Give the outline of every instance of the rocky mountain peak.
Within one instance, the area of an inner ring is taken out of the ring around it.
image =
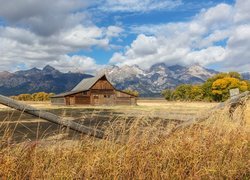
[[[49,65],[47,65],[42,69],[42,73],[46,75],[50,75],[57,76],[61,74],[62,73],[53,67]]]
[[[215,74],[219,72],[213,71],[215,70],[210,70],[205,68],[199,64],[197,63],[196,63],[192,65],[187,68],[185,73],[194,77],[199,78],[204,81]]]
[[[42,70],[42,71],[47,72],[51,72],[56,70],[57,71],[55,68],[49,65],[46,65]]]
[[[172,71],[179,71],[185,69],[183,66],[179,65],[171,65],[173,66],[169,66],[168,69]]]
[[[14,74],[21,76],[30,76],[38,74],[42,71],[41,70],[35,67],[34,68],[27,70],[23,70],[15,72]]]
[[[0,73],[0,77],[9,77],[13,74],[7,71],[3,71],[1,72]]]
[[[153,65],[150,67],[151,72],[153,70],[164,70],[168,68],[166,64],[164,63],[158,63]]]
[[[164,63],[156,63],[158,64],[154,64],[153,66],[149,67],[151,68],[147,71],[152,74],[156,74],[156,73],[165,76],[163,75],[168,75],[170,72],[170,70],[169,70],[167,65]]]
[[[109,67],[104,70],[107,76],[113,83],[119,89],[124,89],[129,88],[134,89],[140,91],[142,96],[152,96],[152,94],[158,94],[158,96],[163,89],[169,88],[173,88],[180,84],[185,83],[199,83],[203,82],[208,78],[217,73],[218,72],[207,70],[209,69],[204,68],[198,64],[193,65],[188,67],[186,67],[179,65],[168,66],[164,63],[157,63],[150,68],[146,70],[142,69],[138,66],[134,65],[130,66],[126,65],[121,67],[116,66],[114,67]]]

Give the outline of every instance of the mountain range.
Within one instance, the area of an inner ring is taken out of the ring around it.
[[[100,70],[97,74],[101,74],[105,73],[110,81],[114,84],[116,88],[121,90],[129,88],[139,91],[141,96],[159,96],[162,90],[169,88],[173,88],[180,84],[195,84],[203,82],[210,77],[218,73],[217,71],[205,68],[197,64],[192,65],[187,67],[178,65],[168,66],[163,63],[158,63],[145,70],[136,65],[130,66],[126,65],[121,67],[113,65]],[[48,65],[43,68],[44,69],[32,68],[33,69],[19,71],[12,73],[5,71],[0,73],[0,94],[11,96],[26,93],[42,92],[40,91],[58,93],[69,91],[83,79],[91,77],[93,76],[89,74],[68,72],[69,73],[63,73]],[[250,73],[245,73],[241,75],[246,79],[250,79]]]
[[[88,78],[93,76],[88,74],[76,73],[67,72],[69,73],[63,73],[48,65],[41,70],[36,68],[23,71],[19,71],[12,73],[5,71],[0,73],[0,94],[11,96],[11,95],[15,95],[27,93],[42,92],[40,91],[47,92],[59,93],[70,90],[78,83],[84,78]]]
[[[124,89],[128,88],[133,89],[139,91],[141,96],[159,96],[162,90],[169,88],[173,88],[180,84],[193,84],[202,83],[210,77],[218,73],[218,72],[213,70],[204,68],[198,64],[196,64],[186,67],[178,65],[168,66],[163,63],[159,63],[150,67],[149,69],[145,70],[141,69],[138,65],[128,66],[126,65],[121,67],[115,66],[110,66],[102,70],[101,73],[105,73],[108,77],[110,81],[114,83],[118,89]]]

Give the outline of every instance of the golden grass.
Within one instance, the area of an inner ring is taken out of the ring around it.
[[[147,110],[162,109],[175,108],[183,108],[200,109],[209,108],[214,106],[218,103],[195,102],[170,102],[163,99],[155,99],[149,100],[139,99],[137,102],[138,106],[91,106],[87,105],[83,106],[82,105],[74,106],[63,106],[53,105],[48,101],[41,102],[31,101],[23,101],[21,102],[38,108],[45,109],[62,109],[60,108],[69,109],[73,109],[71,108],[80,109],[88,108],[101,109],[115,109],[113,110],[120,109],[126,109]],[[2,110],[9,109],[6,106],[0,105],[0,110]]]
[[[141,119],[133,123],[128,130],[126,123],[120,122],[114,122],[107,131],[108,136],[106,140],[98,140],[85,136],[80,140],[54,141],[42,140],[34,142],[27,142],[20,144],[9,144],[5,137],[1,138],[0,157],[0,178],[5,179],[250,179],[250,154],[249,150],[250,146],[249,140],[250,134],[249,127],[240,123],[231,121],[222,113],[217,116],[213,116],[210,120],[176,132],[170,135],[164,135],[169,128],[156,123],[147,124],[147,118]],[[119,138],[115,138],[118,132]]]
[[[142,100],[138,99],[138,106],[61,106],[51,105],[50,102],[23,102],[35,107],[39,109],[46,110],[59,110],[63,113],[65,111],[69,112],[77,110],[80,113],[86,113],[86,110],[91,109],[97,113],[103,110],[107,110],[111,111],[115,113],[122,113],[126,116],[141,117],[141,116],[152,117],[158,117],[168,119],[177,119],[185,121],[186,120],[199,113],[207,112],[206,110],[213,107],[219,103],[192,102],[169,102],[163,99],[147,100],[142,99]],[[0,105],[0,112],[3,111],[5,112],[9,110],[9,108]],[[21,119],[22,121],[26,121],[25,119]],[[122,116],[122,114],[119,115]],[[60,115],[62,114],[57,114]]]

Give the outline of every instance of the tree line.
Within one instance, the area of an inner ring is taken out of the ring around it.
[[[214,101],[219,102],[227,100],[230,96],[229,90],[232,89],[237,88],[242,92],[249,90],[250,90],[250,82],[246,80],[243,80],[240,74],[236,72],[231,72],[227,73],[220,73],[208,79],[202,84],[191,85],[189,84],[183,84],[178,86],[174,89],[167,89],[162,92],[162,94],[165,98],[166,100],[173,101],[177,100],[186,101],[207,101],[211,102]]]
[[[11,96],[12,99],[22,101],[49,101],[52,96],[56,94],[53,93],[39,92],[31,94],[22,94],[15,96]]]
[[[12,99],[22,101],[49,101],[51,97],[55,95],[54,93],[38,92],[36,93],[31,94],[25,93],[27,94],[22,94],[15,96],[11,96]],[[134,90],[129,89],[125,89],[124,92],[137,96],[139,96],[139,92]]]
[[[136,96],[139,96],[139,92],[135,90],[130,89],[127,89],[123,90],[123,92]]]

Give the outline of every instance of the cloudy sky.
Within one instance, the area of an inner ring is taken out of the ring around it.
[[[196,62],[207,67],[223,71],[250,71],[250,0],[132,0],[36,0],[0,0],[0,71],[13,71],[35,67],[41,68],[48,64],[53,66],[63,71],[70,71],[93,72],[107,65],[113,64],[118,65],[131,65],[136,64],[145,69],[158,62],[163,62],[169,65],[179,64],[187,66]]]

